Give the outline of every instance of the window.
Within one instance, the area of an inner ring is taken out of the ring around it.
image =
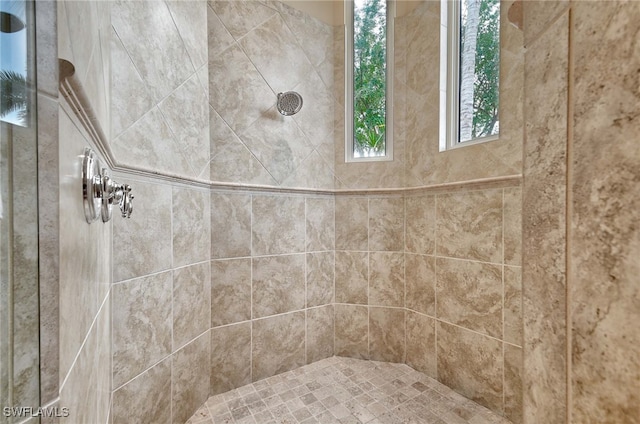
[[[499,130],[499,63],[500,45],[499,41],[500,11],[500,0],[441,0],[441,53],[440,104],[440,151],[470,144],[498,139]]]
[[[393,30],[394,2],[383,0],[354,0],[345,2],[346,36],[346,56],[345,60],[346,80],[345,126],[346,132],[346,161],[367,160],[391,160],[393,156],[392,145],[393,123],[392,102],[387,100],[392,98],[393,60],[389,59],[393,57]]]

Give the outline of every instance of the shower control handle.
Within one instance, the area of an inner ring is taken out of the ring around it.
[[[122,218],[130,218],[133,208],[132,201],[134,197],[131,193],[131,187],[126,184],[119,184],[111,178],[107,169],[105,167],[102,171],[103,188],[102,191],[102,216],[103,222],[107,222],[111,217],[112,212],[111,211],[113,205],[116,204],[119,206]]]
[[[127,184],[120,184],[112,179],[107,168],[100,169],[99,162],[94,152],[87,148],[85,152],[83,163],[83,189],[85,213],[85,218],[89,224],[101,217],[103,222],[108,222],[111,218],[113,205],[117,204],[120,209],[122,218],[129,218],[133,211],[133,202],[134,197],[131,193],[131,187]]]

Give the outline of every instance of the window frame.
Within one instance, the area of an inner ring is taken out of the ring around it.
[[[354,0],[344,0],[345,29],[345,162],[370,162],[393,161],[393,102],[394,58],[394,22],[396,11],[396,0],[386,0],[386,68],[385,83],[386,87],[385,94],[385,154],[380,156],[366,157],[354,157],[354,150],[355,143],[354,124],[354,17]]]
[[[441,0],[440,51],[440,82],[439,91],[440,95],[439,120],[439,151],[441,152],[487,142],[498,140],[501,133],[476,138],[466,141],[460,141],[459,136],[460,114],[459,104],[460,94],[460,42],[461,0]]]

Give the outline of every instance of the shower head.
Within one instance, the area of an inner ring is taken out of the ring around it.
[[[303,103],[302,97],[299,93],[292,91],[277,94],[277,108],[280,114],[286,116],[290,116],[295,114],[299,112],[302,107]]]

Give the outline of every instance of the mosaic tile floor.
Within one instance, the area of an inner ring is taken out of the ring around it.
[[[510,421],[463,397],[440,383],[405,365],[337,357],[333,357],[211,397],[189,420],[187,424],[250,423],[264,424],[279,423],[372,423],[481,424],[510,423]]]

